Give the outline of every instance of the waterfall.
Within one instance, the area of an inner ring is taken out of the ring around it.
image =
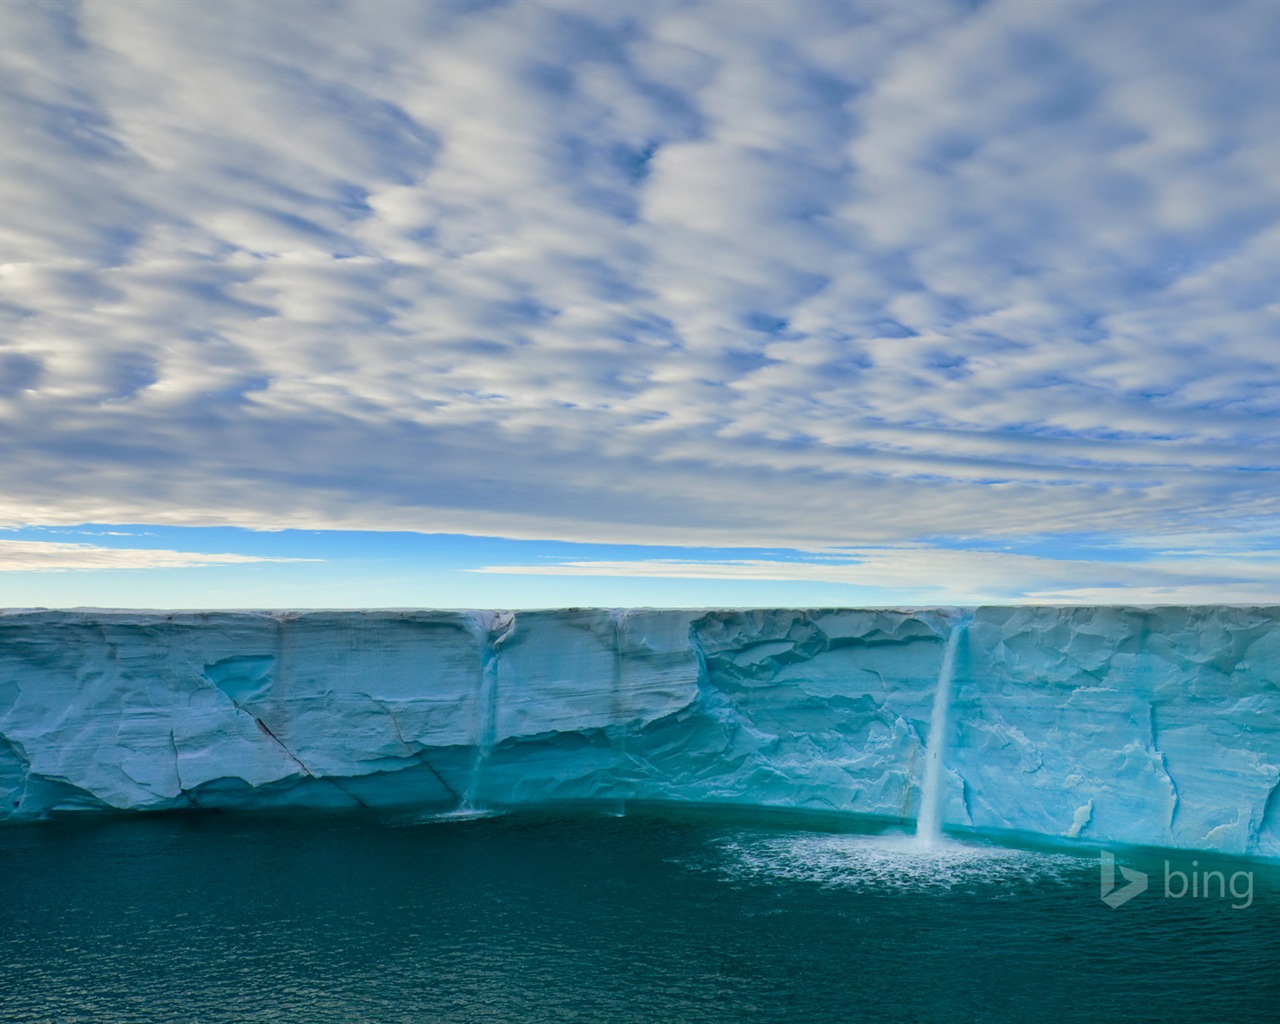
[[[916,841],[920,846],[932,846],[941,840],[941,826],[943,766],[949,710],[956,655],[961,637],[967,626],[967,620],[953,623],[947,642],[935,692],[926,747],[919,814],[917,818]]]
[[[514,614],[508,612],[493,614],[481,636],[481,673],[477,697],[476,729],[473,741],[474,753],[467,783],[458,810],[466,815],[484,811],[480,796],[485,766],[495,745],[496,733],[499,646],[512,634],[514,627]]]
[[[611,616],[613,620],[615,648],[614,656],[615,662],[611,714],[611,718],[616,737],[615,744],[617,768],[615,781],[620,790],[613,815],[624,818],[626,814],[627,740],[628,718],[623,663],[623,633],[627,615],[626,611],[614,611]]]

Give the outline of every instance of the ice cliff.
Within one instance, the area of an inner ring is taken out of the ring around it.
[[[676,611],[209,613],[11,612],[0,615],[0,818],[23,819],[66,810],[349,805],[472,808],[576,800],[673,800],[802,807],[913,820],[920,809],[930,722],[941,731],[938,813],[945,827],[1020,831],[1088,842],[1122,842],[1280,856],[1280,608],[992,608],[973,611]],[[947,705],[945,716],[933,707],[944,653],[956,628]]]

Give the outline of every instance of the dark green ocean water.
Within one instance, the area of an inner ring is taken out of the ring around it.
[[[1252,872],[1252,901],[1164,896],[1163,858],[1190,870],[1191,855],[1120,853],[1120,862],[1152,873],[1151,888],[1115,910],[1100,901],[1097,857],[976,845],[921,852],[903,837],[852,834],[798,818],[647,810],[621,817],[561,810],[442,822],[359,815],[254,816],[222,814],[57,821],[0,830],[0,1020],[7,1022],[299,1022],[841,1022],[1280,1022],[1280,890],[1275,869],[1253,862],[1198,862],[1198,867]]]

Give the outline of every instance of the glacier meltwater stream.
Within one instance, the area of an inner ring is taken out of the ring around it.
[[[947,726],[957,651],[967,624],[967,618],[952,624],[946,644],[931,712],[928,737],[926,745],[920,801],[915,833],[918,843],[925,847],[936,846],[941,838],[941,788],[946,748]]]

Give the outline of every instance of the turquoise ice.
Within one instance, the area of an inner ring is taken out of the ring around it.
[[[675,801],[803,808],[875,816],[911,824],[920,814],[931,720],[939,721],[936,805],[940,830],[1012,831],[1087,844],[1144,844],[1280,857],[1280,609],[1219,608],[990,608],[891,610],[201,613],[11,612],[0,616],[0,817],[19,819],[72,811],[285,806],[403,806],[468,811],[569,801]],[[945,716],[934,715],[948,638],[955,637]]]

